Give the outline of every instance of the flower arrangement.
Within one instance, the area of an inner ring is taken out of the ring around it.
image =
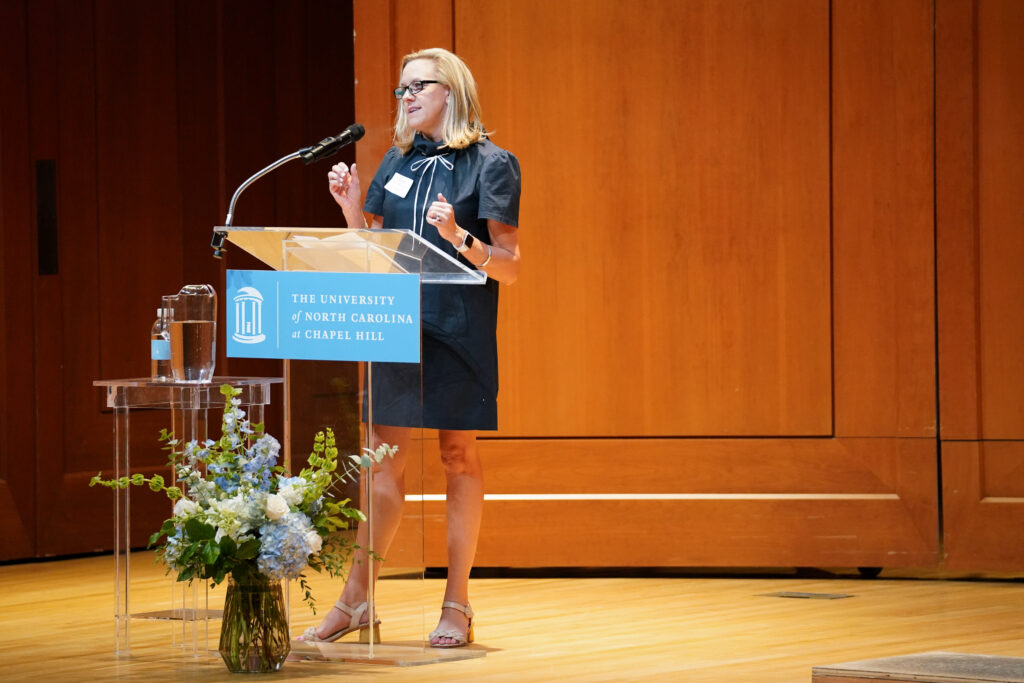
[[[263,424],[250,424],[240,406],[240,390],[224,384],[220,393],[226,397],[220,440],[192,441],[179,450],[180,442],[164,429],[159,440],[166,442],[178,485],[168,486],[160,474],[147,478],[139,473],[108,481],[98,474],[89,484],[118,488],[143,484],[175,501],[172,515],[150,539],[150,547],[157,545],[157,556],[179,580],[208,579],[219,585],[229,574],[241,582],[258,575],[270,580],[299,579],[307,602],[315,611],[315,604],[303,574],[307,567],[340,577],[353,549],[351,541],[336,532],[349,528],[350,520],[364,520],[363,514],[346,499],[336,500],[331,494],[336,485],[357,479],[359,469],[394,455],[396,448],[384,444],[340,464],[332,430],[317,433],[307,467],[293,477],[277,464],[281,444],[264,430]]]
[[[220,390],[225,399],[221,439],[182,444],[165,429],[159,439],[166,443],[177,484],[168,486],[161,474],[146,477],[140,473],[109,480],[98,474],[89,483],[116,489],[145,485],[174,501],[173,514],[149,540],[169,572],[177,571],[177,581],[209,580],[215,585],[230,577],[221,637],[221,653],[232,668],[224,643],[227,638],[235,665],[246,667],[239,659],[256,657],[262,666],[270,653],[251,653],[281,639],[287,656],[288,635],[282,600],[253,599],[252,593],[266,594],[280,579],[298,579],[305,600],[315,612],[315,602],[304,574],[307,567],[341,577],[355,546],[346,535],[336,533],[349,528],[351,520],[363,520],[365,516],[346,499],[338,500],[331,494],[338,484],[356,479],[360,470],[395,454],[397,448],[384,444],[339,462],[333,431],[317,433],[307,466],[294,477],[277,464],[281,444],[259,424],[251,424],[240,407],[240,390],[224,384]],[[238,618],[229,618],[232,588],[236,583],[249,593],[244,606],[235,605]],[[284,657],[275,666],[258,670],[276,670]]]

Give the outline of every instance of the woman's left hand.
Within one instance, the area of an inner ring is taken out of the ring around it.
[[[444,198],[443,194],[439,193],[436,200],[427,208],[426,217],[427,222],[436,227],[441,237],[450,242],[456,244],[461,241],[457,238],[458,232],[458,227],[455,220],[454,213],[454,207]]]

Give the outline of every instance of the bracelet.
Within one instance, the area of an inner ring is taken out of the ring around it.
[[[492,259],[493,253],[491,245],[487,245],[488,253],[487,257],[484,262],[483,261],[477,268],[482,268],[486,266]]]

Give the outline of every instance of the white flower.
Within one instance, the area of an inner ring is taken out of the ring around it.
[[[187,516],[196,513],[200,508],[196,503],[187,498],[180,498],[175,504],[173,510],[174,516],[179,517]]]
[[[309,531],[305,536],[305,540],[310,549],[311,555],[320,552],[323,540],[321,536],[315,531]]]
[[[219,537],[227,535],[237,542],[252,529],[257,527],[263,516],[263,504],[262,499],[258,502],[239,493],[230,498],[212,501],[208,510],[208,521],[223,532]]]
[[[297,505],[303,500],[303,492],[297,487],[291,484],[280,487],[279,494],[290,505]]]
[[[278,494],[271,494],[267,496],[266,507],[266,515],[271,520],[278,520],[289,511],[289,505],[285,498]]]

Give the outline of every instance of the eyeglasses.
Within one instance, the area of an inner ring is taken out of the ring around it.
[[[439,81],[433,80],[415,80],[408,84],[408,86],[401,86],[393,90],[396,99],[402,99],[407,91],[413,95],[417,95],[422,92],[425,86],[429,84],[439,83]]]

